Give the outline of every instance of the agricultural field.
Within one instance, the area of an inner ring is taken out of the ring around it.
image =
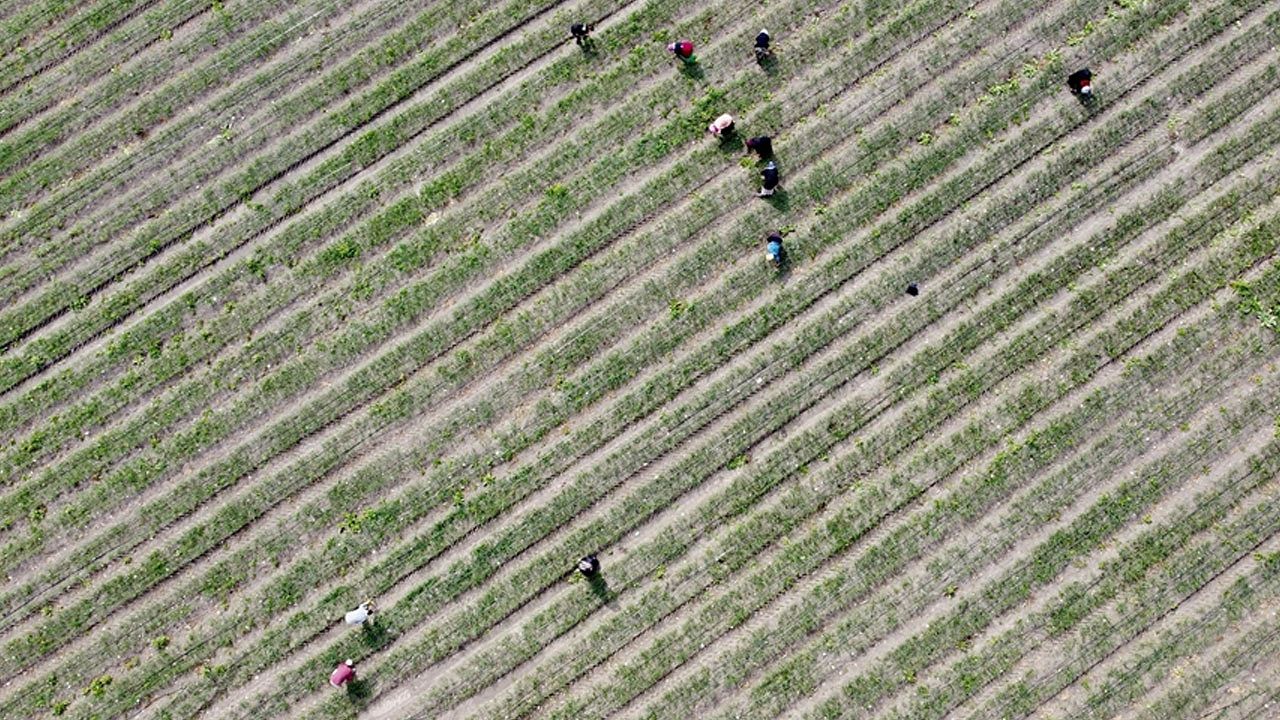
[[[0,718],[757,719],[1123,718],[1133,720],[1280,719],[1280,6],[1263,0],[715,0],[354,0],[0,0],[0,649]],[[783,181],[775,196],[758,199],[760,161],[743,153],[742,137],[770,134]],[[1094,71],[1094,99],[1073,97],[1064,78],[1084,65]],[[750,47],[760,27],[773,33],[774,58],[758,64]],[[328,686],[329,672],[350,657],[358,677],[342,690]],[[697,44],[697,63],[681,64],[665,47],[682,38]],[[728,111],[739,135],[717,141],[706,124]],[[379,612],[357,628],[342,615],[371,597]],[[784,234],[784,265],[766,261],[764,237]],[[587,49],[568,38],[574,21],[597,24]],[[603,564],[594,579],[573,570],[589,552]]]

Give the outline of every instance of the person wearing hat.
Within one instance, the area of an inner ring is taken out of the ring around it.
[[[774,194],[779,184],[780,176],[776,163],[771,160],[764,167],[761,171],[762,181],[762,188],[757,194],[758,197],[768,197]]]
[[[593,554],[589,554],[580,559],[577,564],[577,570],[584,576],[589,578],[598,574],[600,570],[600,563],[597,557]]]
[[[332,673],[329,680],[330,684],[336,688],[340,688],[350,681],[354,680],[356,674],[354,670],[354,665],[353,660],[347,659],[344,663],[340,664]]]
[[[732,116],[726,113],[716,118],[708,127],[708,131],[717,137],[724,138],[731,134],[734,130],[734,120]]]

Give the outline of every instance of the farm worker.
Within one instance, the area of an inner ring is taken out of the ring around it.
[[[767,136],[759,136],[749,138],[745,141],[745,145],[747,153],[756,152],[762,159],[770,157],[772,153],[771,137]]]
[[[779,184],[779,172],[777,166],[773,161],[769,161],[761,171],[762,181],[762,189],[757,193],[758,197],[765,197],[772,196]]]
[[[584,46],[590,41],[589,34],[594,28],[593,24],[585,23],[573,23],[570,28],[571,35],[579,46]]]
[[[1068,76],[1067,83],[1073,93],[1086,99],[1092,97],[1092,90],[1091,83],[1092,73],[1087,67],[1073,73]]]
[[[716,118],[708,127],[708,132],[718,137],[724,137],[732,133],[734,129],[734,121],[732,116],[726,113]]]
[[[762,60],[768,57],[770,53],[769,47],[770,43],[770,35],[766,29],[762,29],[755,38],[754,52],[758,60]]]
[[[370,619],[375,611],[372,600],[363,603],[353,610],[346,613],[344,617],[346,624],[353,625],[361,625]]]
[[[780,267],[782,263],[783,246],[782,245],[782,237],[779,232],[775,232],[767,237],[766,251],[769,259],[776,267]]]
[[[340,664],[333,672],[330,677],[329,681],[332,686],[339,688],[355,678],[354,664],[352,659],[347,659],[344,663]]]
[[[914,282],[910,282],[907,287],[907,294],[913,296],[917,296],[919,293],[918,283]]]
[[[580,559],[577,564],[577,570],[584,576],[589,578],[594,576],[600,572],[600,564],[598,559],[594,554],[590,554]]]
[[[667,49],[678,57],[683,61],[687,63],[695,62],[694,50],[694,46],[692,42],[686,40],[684,41],[678,41],[667,45]]]

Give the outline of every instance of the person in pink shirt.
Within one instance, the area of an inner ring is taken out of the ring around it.
[[[347,683],[355,679],[355,673],[353,660],[349,659],[341,664],[332,672],[329,680],[330,684],[336,688],[341,688]]]

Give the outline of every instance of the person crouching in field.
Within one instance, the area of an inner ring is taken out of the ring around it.
[[[694,54],[694,46],[692,42],[685,40],[671,43],[667,45],[667,50],[687,64],[696,63],[696,57]]]
[[[757,61],[762,62],[770,58],[771,54],[770,47],[770,35],[766,29],[762,29],[758,34],[755,39],[754,51]]]
[[[735,129],[734,120],[732,116],[726,113],[716,118],[708,127],[708,132],[718,138],[727,139],[731,137]]]
[[[762,159],[769,159],[773,154],[770,136],[759,136],[749,138],[745,141],[746,155],[755,152]]]
[[[783,252],[782,237],[780,232],[773,232],[766,240],[766,253],[769,260],[776,268],[781,268],[783,261]]]
[[[1091,71],[1086,67],[1069,75],[1067,79],[1067,83],[1072,93],[1083,101],[1089,100],[1093,98],[1092,77]]]
[[[768,197],[773,195],[779,185],[780,176],[779,171],[775,162],[769,161],[761,171],[762,183],[762,188],[757,194],[758,197]]]
[[[580,47],[585,47],[589,45],[591,41],[589,34],[594,28],[593,24],[585,23],[573,23],[570,28],[571,35],[576,43]]]

